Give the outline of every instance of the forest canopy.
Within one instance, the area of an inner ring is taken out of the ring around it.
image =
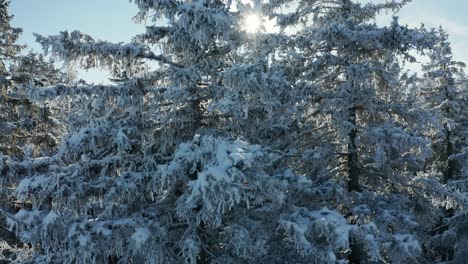
[[[12,27],[8,0],[0,0],[0,221],[0,260],[32,263],[331,263],[463,263],[468,255],[468,82],[463,63],[454,59],[448,35],[444,28],[410,27],[399,22],[398,13],[410,0],[363,3],[351,0],[130,0],[139,9],[133,21],[145,23],[146,31],[133,37],[129,43],[116,43],[98,39],[78,30],[58,32],[51,36],[35,35],[44,53],[28,52],[17,41],[23,29]],[[112,75],[109,84],[96,84],[79,79],[68,70],[75,67],[104,69]],[[394,14],[393,19],[384,25],[375,21],[385,13]],[[406,65],[422,60],[421,72],[409,71]]]

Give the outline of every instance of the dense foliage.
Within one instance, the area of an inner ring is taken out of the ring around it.
[[[432,263],[443,261],[461,261],[467,256],[468,232],[467,200],[468,186],[468,88],[462,64],[453,60],[447,34],[441,29],[412,28],[399,24],[397,16],[386,27],[376,24],[375,18],[383,12],[397,12],[409,1],[361,4],[350,0],[271,0],[267,1],[219,0],[133,0],[139,9],[135,21],[146,21],[146,31],[126,44],[101,41],[79,31],[65,31],[53,36],[36,36],[46,53],[61,59],[67,64],[108,69],[114,77],[112,85],[74,83],[41,56],[32,53],[16,59],[2,77],[10,94],[19,94],[35,108],[43,111],[40,129],[26,129],[28,138],[48,140],[14,141],[1,137],[0,146],[22,147],[22,156],[1,149],[0,168],[2,174],[5,193],[19,207],[2,209],[12,229],[21,240],[35,247],[29,261],[36,263]],[[415,54],[430,59],[423,67],[423,78],[404,70],[404,64],[416,61]],[[245,20],[256,15],[265,23],[275,23],[275,28],[251,32]],[[11,116],[15,121],[3,121],[16,131],[22,117]],[[16,37],[7,37],[10,51],[17,49]],[[18,30],[6,26],[1,33],[17,35]]]
[[[25,56],[20,53],[25,47],[16,43],[22,32],[22,28],[15,28],[10,25],[12,16],[8,14],[9,1],[1,0],[0,5],[0,176],[0,210],[6,214],[16,212],[22,207],[30,205],[29,201],[19,205],[13,194],[14,190],[18,182],[29,174],[27,166],[20,166],[21,161],[34,157],[39,157],[51,154],[59,143],[62,130],[62,126],[57,120],[56,110],[47,105],[37,103],[29,98],[29,86],[35,86],[40,87],[52,85],[65,80],[65,75],[59,70],[54,67],[53,61],[48,61],[41,55],[31,52]],[[8,228],[4,214],[0,215],[0,259],[17,260],[28,256],[30,252]]]

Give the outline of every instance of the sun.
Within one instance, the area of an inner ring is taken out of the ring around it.
[[[244,30],[248,32],[249,33],[254,33],[258,32],[261,28],[263,23],[262,19],[259,15],[255,14],[250,14],[245,17],[243,28],[244,26]]]

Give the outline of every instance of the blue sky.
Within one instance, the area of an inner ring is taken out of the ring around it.
[[[45,35],[56,34],[61,31],[78,29],[83,32],[91,35],[98,39],[106,40],[114,42],[127,41],[133,36],[144,31],[144,26],[130,21],[137,11],[136,6],[127,0],[12,0],[10,12],[15,16],[12,25],[24,28],[24,34],[20,41],[36,51],[40,51],[40,47],[34,41],[33,32]],[[419,26],[422,22],[428,27],[437,27],[441,25],[449,32],[453,47],[453,52],[457,60],[468,62],[468,16],[466,12],[468,8],[468,1],[464,0],[414,0],[409,4],[398,14],[401,23],[413,26]],[[108,75],[101,71],[80,72],[81,77],[87,80],[99,82],[105,81]],[[385,23],[387,19],[380,19],[379,23]],[[370,2],[370,0],[361,0],[361,2]],[[382,2],[379,0],[374,0],[374,2]]]
[[[71,31],[77,29],[98,39],[116,42],[128,42],[134,35],[144,32],[144,25],[132,23],[132,19],[138,10],[135,5],[127,0],[11,0],[10,13],[14,15],[12,23],[15,26],[21,27],[25,30],[20,41],[36,51],[42,51],[41,47],[35,41],[33,33],[38,33],[44,35],[53,35],[57,34],[61,31],[67,30]],[[84,79],[99,82],[105,81],[109,76],[106,71],[92,70],[88,72],[80,71],[80,76]]]
[[[468,1],[464,0],[413,0],[396,15],[400,17],[400,23],[415,27],[420,26],[422,22],[427,28],[442,26],[449,34],[455,60],[464,61],[462,62],[468,63],[468,16],[466,11],[468,10]]]

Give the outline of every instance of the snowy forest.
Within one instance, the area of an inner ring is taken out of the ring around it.
[[[392,263],[468,263],[468,77],[464,71],[464,64],[453,57],[449,37],[444,28],[410,27],[399,22],[398,13],[410,0],[389,0],[384,3],[363,3],[351,0],[129,0],[139,8],[132,22],[145,24],[146,33],[135,35],[130,43],[114,43],[97,39],[79,30],[63,31],[51,36],[34,35],[44,50],[29,52],[18,41],[23,29],[12,26],[8,0],[0,0],[0,263],[71,263],[75,264],[174,263],[188,264],[307,263],[327,264]],[[102,69],[113,75],[107,84],[96,84],[78,78],[71,68]],[[394,17],[387,24],[377,23],[377,19],[386,14]],[[410,70],[409,64],[420,64],[420,71]],[[267,30],[265,23],[274,24],[275,30]]]

